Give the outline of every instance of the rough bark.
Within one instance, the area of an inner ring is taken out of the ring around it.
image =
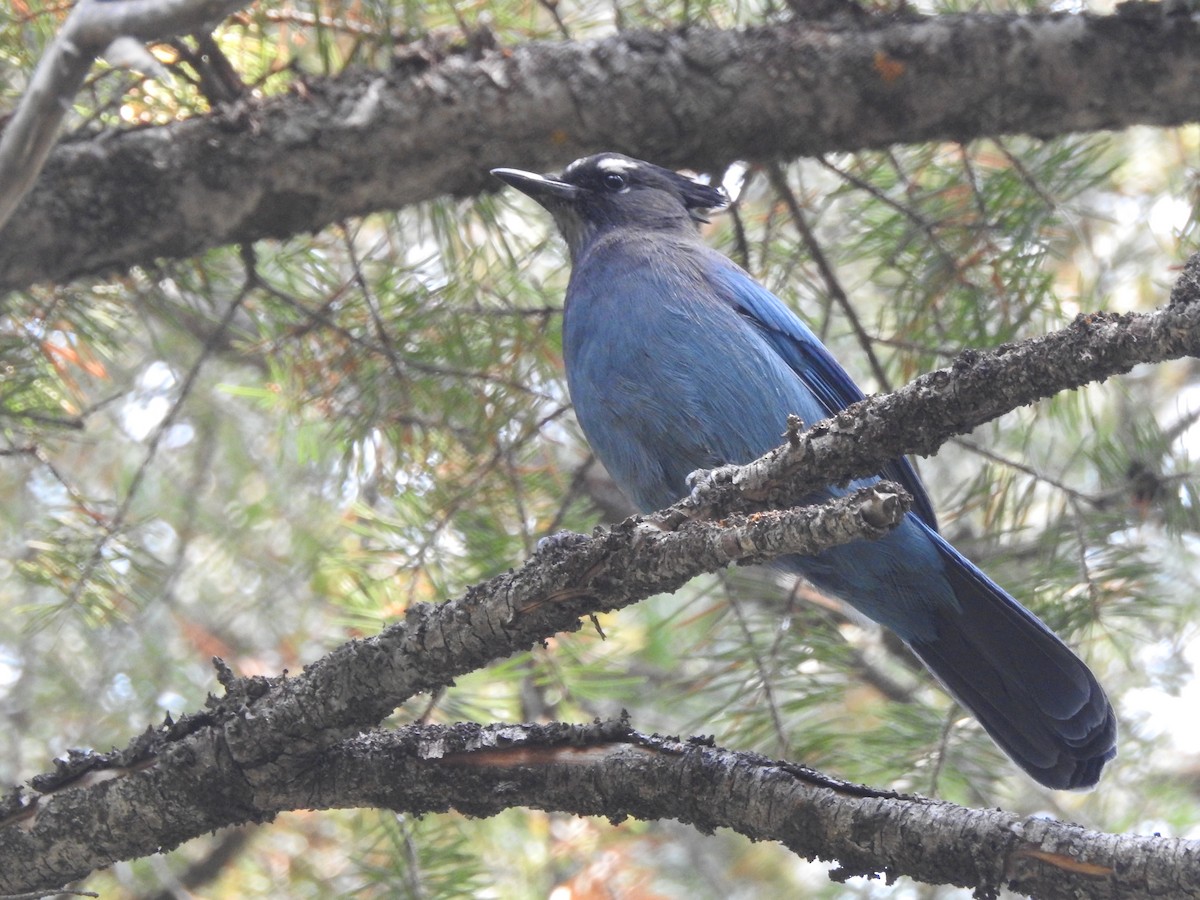
[[[678,819],[707,833],[726,826],[752,839],[779,841],[801,857],[837,859],[836,879],[862,875],[973,887],[979,897],[993,897],[1004,886],[1041,898],[1191,898],[1200,879],[1200,842],[1092,832],[1057,820],[1018,817],[1000,810],[976,810],[846,783],[796,765],[712,746],[710,742],[640,734],[621,721],[592,724],[416,726],[358,736],[311,754],[296,754],[275,764],[271,780],[250,784],[234,760],[215,751],[213,758],[164,756],[143,771],[118,773],[99,787],[67,789],[44,801],[22,837],[32,845],[41,831],[96,836],[107,842],[146,830],[145,810],[154,808],[170,822],[170,843],[187,835],[177,828],[219,800],[232,800],[241,819],[261,822],[287,809],[371,806],[415,815],[452,810],[486,817],[515,806],[609,818]],[[92,802],[91,793],[102,793],[103,805]]]
[[[519,805],[610,818],[675,818],[706,832],[725,826],[755,840],[776,840],[804,858],[837,859],[836,879],[860,875],[894,878],[903,875],[927,883],[974,887],[978,897],[993,896],[1000,885],[1040,898],[1193,897],[1200,880],[1200,842],[1139,836],[1102,834],[1051,819],[1018,817],[1001,810],[981,810],[849,784],[803,767],[748,753],[733,753],[703,740],[641,735],[620,721],[586,726],[454,726],[369,735],[330,749],[326,776],[339,787],[339,798],[413,813],[446,806],[474,815],[490,815],[512,806],[514,795],[534,794]]]
[[[1144,124],[1177,125],[1200,117],[1200,16],[1164,12],[1164,4],[1125,4],[1116,15],[950,16],[837,24],[804,22],[734,31],[625,32],[602,40],[538,43],[397,66],[390,72],[357,72],[307,83],[284,97],[240,103],[192,121],[68,141],[53,152],[40,181],[0,235],[0,290],[195,254],[212,246],[312,232],[340,219],[447,195],[468,196],[489,188],[488,168],[503,165],[545,170],[597,149],[617,149],[667,165],[717,168],[735,159],[762,161],[915,141],[958,140],[1009,133],[1051,136]]]

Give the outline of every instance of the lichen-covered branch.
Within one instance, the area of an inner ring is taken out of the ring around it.
[[[1174,900],[1193,897],[1200,876],[1200,842],[1148,836],[1102,834],[1046,818],[1022,818],[997,809],[981,810],[849,784],[797,765],[717,747],[710,742],[641,734],[622,720],[590,724],[415,726],[357,736],[311,753],[297,752],[274,763],[272,778],[245,791],[243,775],[232,758],[192,759],[169,755],[142,771],[118,773],[102,785],[66,790],[48,799],[32,827],[109,842],[148,830],[144,811],[152,809],[173,843],[186,836],[179,824],[194,822],[200,791],[231,804],[240,821],[262,821],[288,809],[370,807],[417,815],[455,810],[474,816],[489,816],[517,806],[607,818],[676,819],[706,832],[725,826],[754,840],[778,841],[803,858],[837,859],[834,879],[862,875],[973,887],[980,898],[995,897],[1002,886],[1046,900],[1146,897]]]
[[[203,711],[148,732],[116,754],[79,754],[32,783],[39,796],[10,795],[0,806],[0,892],[53,888],[117,860],[143,855],[225,825],[262,819],[289,805],[270,799],[295,784],[332,791],[303,801],[314,806],[357,803],[319,780],[334,746],[379,722],[405,699],[564,631],[574,631],[588,614],[620,608],[652,594],[675,589],[697,574],[737,562],[759,562],[784,553],[809,553],[843,541],[880,534],[904,514],[908,499],[897,486],[883,482],[824,506],[710,518],[714,509],[739,505],[731,499],[743,487],[755,503],[785,497],[813,479],[800,471],[811,459],[824,475],[863,476],[900,450],[929,451],[958,431],[1062,389],[1111,376],[1134,365],[1200,353],[1200,260],[1190,259],[1166,308],[1147,315],[1085,317],[1067,330],[985,354],[967,354],[957,363],[886,397],[869,399],[755,464],[730,471],[697,492],[698,502],[585,536],[559,536],[521,567],[474,587],[459,599],[438,605],[421,604],[376,637],[348,643],[293,677],[240,679],[221,669],[226,695]],[[1004,871],[944,876],[945,883],[969,883],[988,889],[1030,866],[1049,865],[1053,876],[1108,889],[1117,877],[1144,878],[1155,890],[1173,888],[1112,855],[1124,846],[1173,855],[1179,871],[1194,872],[1196,848],[1190,844],[1098,835],[1075,842],[1057,831],[1049,844],[1035,834],[1044,824],[1023,823],[1018,851],[995,856]],[[891,856],[871,857],[865,846],[814,851],[800,819],[798,838],[783,826],[750,835],[781,840],[798,852],[836,855],[851,871],[892,870]],[[616,807],[612,815],[676,816],[675,806]],[[758,786],[752,779],[731,802],[756,804]],[[791,486],[770,484],[768,476],[792,477]],[[1038,885],[1039,896],[1070,896],[1053,892]],[[697,825],[733,824],[696,818]],[[539,803],[513,794],[511,803]],[[990,812],[962,813],[988,821]],[[870,848],[884,836],[870,831]]]
[[[336,788],[321,793],[343,803],[419,813],[450,807],[473,815],[492,815],[515,805],[610,818],[677,819],[707,832],[725,826],[753,839],[779,841],[801,857],[838,860],[836,879],[859,875],[907,876],[925,883],[973,887],[978,897],[992,897],[1001,885],[1046,900],[1061,898],[1192,898],[1200,881],[1200,842],[1147,836],[1102,834],[1046,818],[1025,819],[997,809],[982,810],[845,783],[800,766],[712,746],[710,742],[638,734],[621,721],[584,726],[466,725],[418,728],[368,735],[332,748],[323,758],[325,775]]]
[[[404,620],[371,639],[349,642],[295,677],[237,679],[222,664],[218,667],[227,695],[203,711],[139,736],[125,750],[107,754],[76,754],[59,764],[55,773],[34,779],[35,796],[10,795],[0,805],[0,894],[55,888],[116,861],[148,855],[222,826],[260,820],[269,810],[261,799],[315,764],[311,756],[339,739],[376,725],[413,694],[449,684],[453,678],[562,632],[576,630],[586,615],[622,607],[663,591],[672,591],[696,575],[737,562],[761,562],[783,553],[813,553],[833,544],[881,535],[907,512],[907,498],[900,487],[884,483],[825,505],[712,522],[695,522],[669,533],[635,519],[591,538],[573,534],[551,542],[523,567],[475,587],[459,600],[411,607]]]
[[[42,281],[192,255],[215,246],[315,231],[344,218],[450,195],[472,195],[494,186],[485,173],[497,165],[544,171],[590,152],[613,148],[666,165],[714,168],[738,159],[758,162],[916,141],[961,140],[1011,133],[1051,136],[1144,124],[1169,125],[1200,120],[1200,18],[1179,5],[1126,3],[1113,16],[1067,13],[1036,16],[966,15],[779,24],[744,30],[626,31],[600,40],[532,43],[399,66],[391,72],[352,72],[335,79],[308,79],[302,91],[263,102],[247,99],[191,121],[67,142],[54,151],[38,184],[0,235],[0,292]]]

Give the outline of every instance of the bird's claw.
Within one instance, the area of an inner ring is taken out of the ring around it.
[[[693,502],[698,502],[708,490],[718,485],[731,482],[740,467],[733,465],[724,465],[709,469],[697,469],[688,474],[685,479],[685,483],[689,490],[688,499]]]
[[[566,530],[561,530],[538,540],[535,546],[535,554],[539,555],[568,550],[591,539],[586,535]]]

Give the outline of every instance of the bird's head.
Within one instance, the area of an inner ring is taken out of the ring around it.
[[[543,175],[507,168],[492,169],[492,174],[531,197],[550,212],[568,244],[573,261],[596,238],[614,229],[627,228],[657,231],[694,230],[696,223],[705,221],[704,212],[724,207],[728,201],[721,190],[667,169],[613,152],[607,152],[579,159],[567,166],[560,175]]]

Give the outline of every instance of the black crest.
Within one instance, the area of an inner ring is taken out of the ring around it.
[[[703,212],[724,208],[729,201],[721,189],[668,169],[614,152],[607,152],[575,160],[562,171],[561,180],[597,194],[648,189],[657,189],[675,196],[696,220],[704,221]],[[617,186],[618,180],[625,182],[622,186]]]

